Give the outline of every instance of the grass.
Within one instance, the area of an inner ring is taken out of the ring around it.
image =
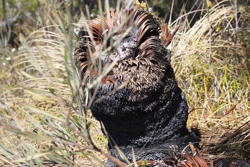
[[[46,24],[35,30],[30,29],[25,31],[32,31],[29,35],[20,37],[21,44],[18,51],[6,45],[6,40],[2,38],[1,42],[4,47],[0,48],[1,57],[0,80],[0,166],[5,165],[16,166],[20,165],[37,166],[48,166],[52,164],[60,166],[105,166],[105,156],[90,146],[93,144],[106,151],[107,140],[101,132],[99,123],[91,116],[91,112],[79,106],[85,106],[86,103],[79,100],[79,81],[77,73],[72,65],[72,54],[76,40],[71,23],[80,18],[73,18],[70,9],[63,11],[58,10],[58,4],[47,2],[38,10],[43,11],[47,8],[51,8],[48,14],[40,14],[41,19],[46,20]],[[203,150],[213,158],[224,156],[232,149],[235,157],[245,157],[239,153],[244,149],[249,152],[249,127],[250,116],[249,99],[249,42],[250,26],[248,22],[250,18],[248,11],[250,7],[242,6],[237,6],[237,10],[242,13],[239,17],[234,6],[222,2],[210,8],[203,8],[205,15],[190,28],[185,16],[178,19],[171,24],[169,28],[173,28],[181,24],[181,28],[169,48],[173,54],[172,63],[180,86],[186,94],[190,108],[188,127],[195,127],[201,130]],[[238,130],[242,126],[240,130],[241,137],[232,137],[232,140],[226,140],[230,133]],[[211,148],[218,148],[220,143],[227,146],[227,153],[222,149],[215,151]]]
[[[237,42],[224,39],[221,39],[222,34],[228,34],[228,38],[236,38],[237,33],[243,33],[241,32],[233,32],[234,28],[230,28],[234,22],[234,18],[230,19],[233,15],[233,7],[216,7],[210,10],[209,16],[205,15],[201,20],[197,21],[195,25],[190,29],[188,31],[180,32],[176,38],[180,38],[173,41],[172,47],[171,49],[174,55],[172,60],[176,73],[176,75],[182,86],[186,91],[187,96],[192,96],[188,98],[191,106],[193,105],[196,108],[202,108],[200,113],[203,114],[209,112],[214,115],[218,114],[222,111],[230,108],[230,105],[237,105],[239,110],[248,111],[247,101],[249,85],[248,81],[247,56],[239,52],[240,51],[244,52],[248,48],[244,48],[244,41],[243,44],[240,38]],[[220,31],[216,33],[216,26],[222,26]],[[249,33],[247,29],[243,28],[246,34]],[[204,116],[199,116],[199,120],[201,121]],[[221,103],[223,106],[220,107]],[[247,115],[244,111],[243,113]]]
[[[248,58],[247,54],[249,39],[245,40],[243,36],[249,36],[249,26],[246,22],[249,16],[249,13],[242,14],[240,17],[235,15],[235,10],[233,6],[224,7],[223,5],[219,4],[209,10],[205,16],[199,20],[189,29],[179,33],[176,40],[174,40],[170,49],[173,53],[172,63],[176,72],[177,80],[185,92],[189,101],[190,111],[191,112],[188,123],[190,127],[194,126],[201,130],[204,144],[208,145],[216,143],[227,133],[231,132],[247,122],[249,128],[249,70],[247,66]],[[248,9],[240,6],[238,11],[243,13]],[[246,24],[236,30],[238,24],[242,24]],[[249,136],[249,131],[248,133],[245,137]]]

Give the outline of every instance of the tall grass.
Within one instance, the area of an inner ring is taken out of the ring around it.
[[[79,77],[72,62],[72,55],[76,40],[71,22],[75,22],[70,7],[62,12],[58,8],[58,4],[47,1],[39,10],[43,12],[49,8],[50,12],[40,16],[42,20],[46,20],[46,25],[24,37],[18,51],[13,51],[6,47],[1,49],[1,53],[5,54],[0,73],[3,79],[1,79],[0,114],[0,165],[22,166],[46,166],[50,165],[69,166],[105,166],[105,153],[95,148],[106,149],[107,141],[101,132],[99,123],[91,116],[91,112],[81,106],[88,106],[82,99],[86,99],[86,91],[79,94],[80,86]],[[188,24],[183,24],[169,48],[172,52],[172,64],[175,70],[177,80],[187,96],[190,108],[189,127],[196,126],[202,130],[204,144],[215,143],[226,133],[243,124],[249,122],[249,72],[247,68],[247,52],[249,39],[243,38],[249,35],[249,26],[244,19],[249,19],[246,7],[238,7],[241,13],[240,18],[235,13],[235,6],[225,6],[222,2],[210,8],[202,9],[207,13],[190,28]],[[179,25],[183,20],[183,16],[176,20],[170,26],[171,28]],[[232,39],[225,38],[225,34]],[[246,25],[239,26],[242,22]],[[11,60],[5,59],[11,56]],[[243,135],[249,135],[249,131]],[[214,140],[210,141],[211,136]]]
[[[248,61],[249,39],[244,38],[249,35],[248,13],[243,14],[250,7],[236,6],[225,6],[224,3],[229,1],[223,1],[208,9],[206,14],[189,29],[186,29],[184,25],[177,35],[170,48],[173,53],[172,64],[175,70],[177,79],[180,85],[183,89],[189,102],[190,110],[190,114],[188,124],[191,127],[195,127],[201,130],[202,134],[203,144],[213,145],[217,143],[227,134],[231,133],[239,127],[244,126],[249,127],[250,116],[249,99],[249,72]],[[249,151],[249,141],[248,146],[244,145],[245,149]],[[237,141],[240,148],[241,146],[240,141]],[[244,136],[249,136],[249,131]],[[228,143],[228,145],[233,145],[233,143]],[[239,151],[236,155],[243,151]],[[247,140],[242,138],[242,141]],[[176,25],[174,21],[173,26]]]
[[[93,152],[93,148],[88,147],[88,134],[86,131],[86,126],[93,127],[91,117],[86,124],[85,113],[78,110],[75,100],[77,89],[72,83],[77,80],[72,64],[73,44],[75,40],[73,33],[72,20],[70,10],[67,14],[59,13],[56,4],[47,4],[51,10],[49,14],[44,16],[48,20],[48,25],[33,32],[22,41],[22,44],[14,58],[14,62],[13,69],[18,78],[18,83],[8,90],[1,93],[1,127],[0,158],[1,165],[7,164],[15,166],[21,165],[36,166],[43,166],[57,164],[61,166],[99,166],[103,164],[103,160]],[[93,137],[104,143],[105,139],[100,134],[99,129],[92,128],[90,133],[94,133]]]
[[[249,29],[246,25],[240,29],[236,30],[238,24],[243,24],[239,22],[245,22],[246,15],[235,16],[234,6],[223,6],[223,2],[208,10],[206,15],[195,23],[193,27],[187,30],[185,29],[176,36],[177,40],[174,40],[170,49],[173,52],[172,63],[175,69],[177,77],[185,91],[188,97],[191,108],[195,109],[195,114],[192,114],[192,122],[197,121],[199,125],[209,128],[207,124],[216,124],[218,127],[225,123],[222,118],[243,118],[238,121],[249,121],[249,106],[248,102],[249,92],[249,72],[247,68],[247,55],[242,52],[247,49],[245,45],[247,41],[243,40],[242,34],[249,35]],[[241,12],[244,12],[244,8],[240,7]],[[218,125],[218,119],[221,119],[220,125]],[[232,113],[228,113],[233,106]],[[214,122],[212,118],[215,118]]]

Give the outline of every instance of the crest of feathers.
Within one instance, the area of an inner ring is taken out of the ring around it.
[[[82,27],[78,35],[80,39],[77,46],[75,50],[75,61],[80,73],[81,77],[83,77],[86,70],[91,63],[90,51],[92,54],[99,50],[103,50],[109,46],[125,37],[129,36],[133,38],[137,43],[135,56],[137,56],[141,53],[146,54],[150,54],[155,51],[154,48],[156,43],[160,43],[166,47],[169,45],[178,28],[174,30],[171,34],[166,24],[161,24],[158,18],[154,16],[146,10],[144,10],[148,8],[146,2],[137,0],[135,3],[139,8],[134,7],[134,8],[127,10],[110,10],[106,15],[102,17],[98,17],[87,22],[87,26]],[[112,45],[110,50],[113,50]],[[120,45],[119,41],[117,45]]]

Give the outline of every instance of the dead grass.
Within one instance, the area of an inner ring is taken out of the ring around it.
[[[208,13],[201,19],[195,23],[193,27],[187,30],[185,29],[177,35],[170,48],[173,52],[172,63],[175,69],[177,78],[179,84],[185,92],[190,105],[189,127],[195,127],[201,130],[202,136],[202,143],[210,146],[220,142],[225,134],[229,134],[234,132],[238,128],[245,124],[249,127],[250,116],[249,103],[249,83],[248,54],[249,46],[245,44],[250,42],[242,36],[249,36],[249,25],[247,22],[249,15],[246,11],[249,7],[245,8],[240,5],[237,17],[233,6],[224,7],[220,4],[210,9]],[[250,136],[248,131],[244,136]],[[218,152],[216,154],[223,154],[224,152]],[[228,145],[233,144],[229,142]]]

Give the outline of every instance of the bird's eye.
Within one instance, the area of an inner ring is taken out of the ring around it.
[[[126,51],[126,48],[122,48],[122,51]]]

